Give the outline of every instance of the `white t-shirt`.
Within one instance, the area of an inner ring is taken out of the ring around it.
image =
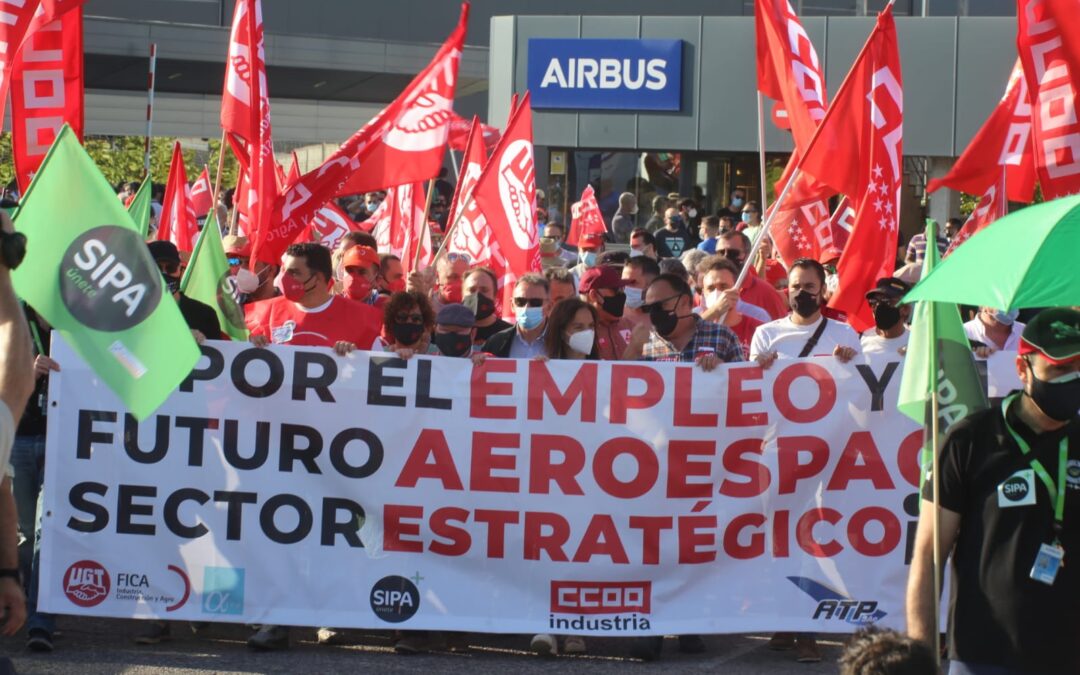
[[[902,355],[900,349],[906,350],[910,336],[910,332],[906,327],[904,331],[900,336],[893,338],[886,338],[879,335],[872,329],[860,338],[861,345],[863,354],[869,354],[886,353],[893,356]]]
[[[10,410],[4,401],[0,401],[0,472],[5,471],[10,459],[16,428],[15,421]]]
[[[977,342],[982,343],[996,351],[1016,351],[1019,347],[1019,343],[1025,324],[1018,322],[1014,322],[1010,333],[1003,347],[999,350],[997,345],[987,337],[985,324],[977,317],[963,324],[964,331],[967,338],[970,342]],[[976,360],[982,360],[976,355]]]
[[[756,329],[751,342],[749,359],[753,360],[760,354],[775,351],[780,358],[798,358],[804,347],[825,317],[810,325],[796,325],[789,316],[763,324]],[[849,347],[858,352],[862,352],[858,335],[845,323],[830,319],[810,356],[832,355],[837,346]]]

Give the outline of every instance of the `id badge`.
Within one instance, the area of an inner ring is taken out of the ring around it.
[[[1042,544],[1040,548],[1034,564],[1030,572],[1030,578],[1046,585],[1053,585],[1058,571],[1062,565],[1064,555],[1064,551],[1061,547],[1048,544]]]

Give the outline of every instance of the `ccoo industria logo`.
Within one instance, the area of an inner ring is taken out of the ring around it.
[[[876,623],[886,616],[886,612],[878,609],[878,601],[870,599],[854,599],[817,581],[803,577],[786,577],[818,603],[811,619],[826,621],[832,620],[841,621],[858,626],[870,625]]]
[[[529,40],[528,55],[528,83],[533,108],[638,110],[676,111],[681,109],[682,40],[622,39],[560,39],[534,38]]]

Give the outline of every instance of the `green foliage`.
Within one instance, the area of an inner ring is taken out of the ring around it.
[[[143,178],[144,151],[144,137],[140,136],[85,137],[84,147],[108,181],[114,185]],[[151,174],[155,182],[163,184],[167,181],[175,139],[167,138],[153,138],[151,144]],[[208,141],[209,152],[198,152],[194,150],[182,150],[189,181],[194,181],[202,171],[204,164],[210,164],[210,176],[214,179],[220,146],[220,140]],[[5,184],[14,178],[14,171],[10,132],[0,133],[0,184]],[[222,181],[224,187],[235,186],[238,173],[238,165],[230,150],[227,154]]]

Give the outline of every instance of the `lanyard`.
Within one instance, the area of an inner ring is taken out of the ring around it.
[[[1054,503],[1054,521],[1055,537],[1059,537],[1063,525],[1068,447],[1068,439],[1066,434],[1059,443],[1059,456],[1057,480],[1056,485],[1040,461],[1035,458],[1029,458],[1030,465],[1046,487],[1051,499]],[[1031,453],[1030,447],[1008,423],[1006,413],[1008,406],[1019,396],[1015,394],[1006,398],[1002,403],[1003,420],[1006,428],[1025,456]]]
[[[34,343],[37,350],[38,354],[45,354],[44,347],[37,324],[36,319],[31,318],[28,322]]]

